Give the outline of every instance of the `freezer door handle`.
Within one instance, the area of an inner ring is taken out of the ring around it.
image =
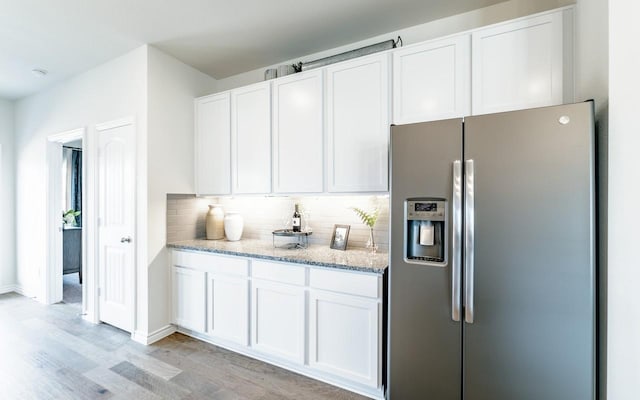
[[[453,321],[460,321],[461,299],[461,259],[462,221],[462,167],[460,159],[453,162],[453,177],[452,210],[451,222],[452,226],[452,268],[451,275],[452,283],[452,317]]]
[[[474,160],[465,160],[465,224],[464,233],[465,253],[464,264],[465,264],[464,277],[465,297],[464,295],[465,323],[474,323],[474,188],[475,184],[474,179]]]

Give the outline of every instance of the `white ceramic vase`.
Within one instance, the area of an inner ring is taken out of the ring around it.
[[[225,217],[224,212],[221,205],[217,204],[211,204],[207,213],[206,218],[206,238],[209,240],[217,240],[224,239],[224,221]]]
[[[238,212],[232,211],[228,211],[224,219],[224,229],[227,240],[232,241],[237,241],[241,238],[243,231],[243,224],[244,226],[243,218]]]

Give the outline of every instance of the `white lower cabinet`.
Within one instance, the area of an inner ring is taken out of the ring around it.
[[[377,300],[365,299],[352,296],[313,290],[309,293],[309,365],[314,368],[374,387],[378,386],[380,375],[379,363],[380,323],[380,304]]]
[[[204,332],[206,319],[205,308],[205,272],[188,268],[173,266],[172,269],[173,293],[173,319],[175,324],[197,332]]]
[[[340,376],[344,378],[364,384],[368,386],[377,387],[380,380],[380,371],[379,367],[381,354],[380,339],[381,304],[375,299],[366,299],[355,296],[338,294],[323,291],[311,290],[309,296],[309,365],[314,368]]]
[[[382,276],[374,273],[362,273],[306,266],[299,264],[187,251],[174,251],[172,268],[174,321],[181,332],[261,360],[376,398],[383,398],[382,374]]]
[[[301,364],[305,361],[305,288],[284,284],[254,279],[252,283],[252,311],[251,345],[254,349],[264,353]]]
[[[207,333],[212,336],[221,339],[231,341],[244,346],[248,345],[249,333],[248,329],[249,305],[249,295],[248,282],[246,278],[241,278],[231,277],[209,273],[207,277]]]

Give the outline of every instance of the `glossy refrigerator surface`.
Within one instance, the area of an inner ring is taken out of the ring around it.
[[[464,323],[463,387],[465,400],[506,399],[533,400],[593,399],[594,395],[595,276],[593,246],[593,123],[591,117],[591,102],[465,118],[465,160],[473,160],[474,176],[473,196],[474,202],[474,323]]]
[[[452,246],[448,246],[448,263],[444,266],[427,266],[405,262],[403,249],[405,230],[403,221],[405,199],[420,197],[432,197],[444,199],[451,203],[453,180],[453,163],[462,158],[462,145],[461,118],[429,123],[429,129],[425,130],[423,123],[392,127],[391,140],[391,257],[389,281],[390,290],[389,319],[390,332],[388,368],[392,371],[388,385],[388,395],[395,399],[422,399],[426,392],[438,400],[460,399],[461,349],[461,324],[452,320],[451,267]],[[449,230],[449,243],[453,231]]]
[[[574,104],[399,126],[391,128],[391,224],[389,282],[389,339],[387,399],[535,400],[542,399],[594,399],[596,371],[595,346],[596,295],[595,268],[594,131],[593,102]],[[449,245],[452,241],[452,220],[453,162],[461,159],[463,192],[462,243],[448,247],[448,261],[443,268],[406,262],[405,254],[404,206],[408,197],[434,197],[448,201]],[[452,290],[457,284],[461,294],[460,321],[452,319]],[[462,273],[454,279],[451,262],[457,253],[462,259]]]

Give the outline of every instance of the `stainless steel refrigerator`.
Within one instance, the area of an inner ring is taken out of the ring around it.
[[[391,233],[389,281],[389,321],[387,398],[394,400],[426,399],[441,400],[586,400],[595,398],[596,373],[595,330],[596,313],[595,270],[594,122],[593,102],[573,104],[391,127]]]

